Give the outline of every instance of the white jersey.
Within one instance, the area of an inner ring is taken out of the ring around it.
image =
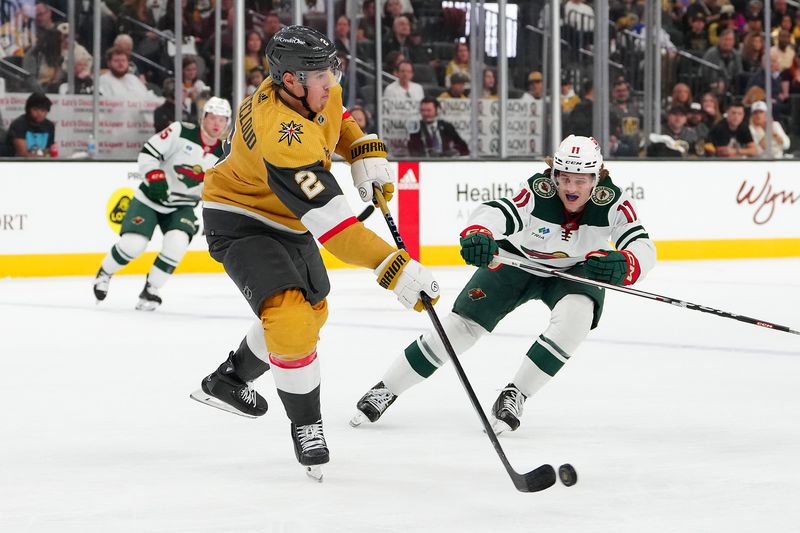
[[[143,183],[135,194],[135,198],[161,213],[169,212],[180,206],[196,206],[201,199],[205,172],[214,165],[222,154],[222,144],[219,140],[213,145],[203,145],[199,127],[189,123],[174,122],[166,128],[153,136],[145,143],[138,156],[138,163],[142,179],[153,170],[160,169],[165,173],[169,191],[167,201],[158,201],[149,197],[147,182]]]
[[[537,174],[521,184],[519,191],[514,196],[484,203],[473,212],[469,219],[469,226],[482,226],[490,230],[498,241],[501,250],[523,257],[551,269],[565,270],[585,260],[585,255],[591,251],[614,248],[631,252],[639,263],[639,280],[654,266],[656,258],[655,246],[642,224],[633,200],[612,183],[610,176],[603,179],[594,190],[583,211],[574,216],[567,213],[557,193],[556,187],[549,175]]]

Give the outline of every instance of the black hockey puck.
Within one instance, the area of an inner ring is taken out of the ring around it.
[[[577,482],[577,473],[573,466],[567,463],[560,466],[558,470],[559,477],[561,481],[565,486],[569,487],[575,485]]]

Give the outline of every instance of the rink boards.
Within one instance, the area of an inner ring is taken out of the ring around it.
[[[659,259],[670,260],[800,257],[800,162],[676,162],[622,161],[607,164],[615,183],[634,197],[640,220],[657,244]],[[88,275],[97,271],[100,260],[116,241],[113,219],[119,217],[126,198],[138,185],[135,162],[107,162],[0,163],[0,277]],[[399,191],[391,205],[408,246],[426,265],[460,265],[457,241],[471,211],[482,202],[514,194],[520,183],[545,166],[539,162],[445,162],[393,162],[398,173]],[[195,238],[177,272],[221,272],[222,268],[209,257],[201,234]],[[352,187],[347,164],[335,163],[333,169],[356,213],[363,205]],[[130,264],[123,272],[145,274],[161,244],[158,230],[145,255]],[[366,223],[391,242],[382,217],[376,212]],[[326,261],[332,268],[345,266],[324,251]]]

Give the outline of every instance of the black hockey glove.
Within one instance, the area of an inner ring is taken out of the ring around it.
[[[635,257],[631,252],[626,250],[621,251],[599,250],[588,253],[586,256],[585,268],[587,277],[593,280],[618,285],[631,285],[638,279],[640,272],[640,268],[638,262]]]
[[[479,267],[487,267],[498,250],[498,246],[490,230],[481,226],[472,226],[462,231],[460,240],[461,250],[461,255],[467,264],[473,265]]]

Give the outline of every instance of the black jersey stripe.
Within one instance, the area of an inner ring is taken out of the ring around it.
[[[490,201],[485,203],[485,205],[499,209],[502,212],[506,219],[506,227],[504,235],[508,236],[514,233],[514,221],[512,216],[507,210],[506,206],[496,201]]]
[[[521,231],[523,227],[523,223],[515,205],[507,198],[501,198],[500,201],[506,204],[509,208],[516,219],[519,225],[517,231]]]
[[[616,248],[620,249],[623,242],[628,236],[638,231],[644,231],[644,228],[640,224],[631,228],[620,236],[617,240],[615,244]]]
[[[149,143],[149,141],[142,146],[141,152],[147,153],[149,155],[159,160],[163,161],[164,159],[163,155]]]
[[[640,239],[645,238],[649,239],[649,234],[645,232],[646,233],[642,233],[638,234],[632,238],[626,243],[624,245],[621,249],[625,249],[627,248],[634,242]]]

